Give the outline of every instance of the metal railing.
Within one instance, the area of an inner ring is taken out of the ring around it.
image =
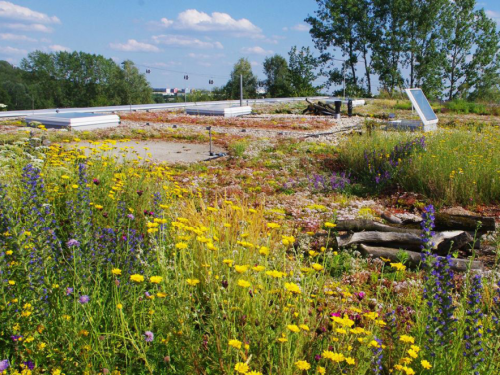
[[[17,117],[22,117],[37,114],[35,115],[65,113],[89,113],[112,112],[125,112],[149,110],[171,109],[198,106],[227,105],[239,105],[241,100],[230,100],[228,101],[217,101],[199,102],[152,104],[124,105],[116,106],[95,107],[75,108],[61,108],[30,110],[8,111],[0,112],[0,118]],[[243,100],[243,103],[249,105],[253,104],[272,103],[289,102],[302,101],[306,99],[305,97],[295,97],[293,98],[279,98],[257,99],[249,99]],[[330,98],[326,96],[317,96],[315,97],[307,97],[311,100],[322,100]]]

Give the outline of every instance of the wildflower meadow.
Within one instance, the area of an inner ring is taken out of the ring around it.
[[[337,248],[330,240],[336,237],[336,212],[320,204],[310,204],[304,213],[322,211],[321,222],[314,227],[300,224],[278,206],[272,208],[257,188],[244,195],[215,190],[211,184],[221,183],[224,173],[208,184],[206,170],[183,170],[163,163],[109,155],[110,148],[120,148],[120,140],[93,141],[94,151],[59,141],[46,146],[31,137],[3,147],[1,163],[0,220],[0,374],[245,374],[249,375],[334,374],[500,374],[500,283],[494,271],[455,273],[450,266],[452,254],[442,258],[433,253],[434,204],[422,207],[422,264],[416,268],[407,267],[403,256],[399,262],[361,257],[358,251]],[[340,194],[363,177],[379,183],[396,178],[403,183],[418,185],[411,177],[421,172],[430,147],[461,139],[458,134],[444,134],[427,138],[398,136],[385,143],[387,152],[351,143],[351,171],[325,176],[310,174],[298,182],[288,175],[274,184],[276,194],[287,194],[304,185],[317,199],[323,194]],[[450,199],[470,198],[466,191],[485,181],[462,185],[457,167],[445,173],[455,177],[446,188],[437,181],[430,194],[446,189]],[[493,140],[472,159],[464,159],[464,170],[495,146]],[[499,188],[490,181],[491,189],[473,197],[485,200]],[[335,149],[347,164],[347,149]],[[314,241],[319,235],[325,240],[321,245]],[[365,142],[378,142],[376,134]]]

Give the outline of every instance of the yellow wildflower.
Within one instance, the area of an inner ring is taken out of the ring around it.
[[[302,370],[308,370],[312,367],[311,366],[307,361],[303,360],[298,360],[300,361],[295,362],[295,366],[299,369]]]
[[[230,341],[229,339],[228,345],[237,349],[241,349],[242,343],[241,341],[235,339],[231,339]]]
[[[186,281],[188,285],[192,286],[196,286],[199,282],[200,284],[200,280],[196,279],[187,279]]]
[[[240,281],[239,279],[237,285],[244,288],[247,288],[251,286],[251,283],[245,280],[240,279]]]
[[[248,373],[249,369],[249,367],[246,363],[238,362],[240,363],[236,363],[235,368],[234,366],[235,371],[241,374],[244,374]]]
[[[287,328],[291,331],[296,333],[301,331],[300,330],[298,326],[296,325],[287,325]]]
[[[422,359],[421,364],[424,369],[428,369],[432,368],[432,366],[427,360],[423,360]]]
[[[130,280],[134,282],[139,283],[143,282],[145,278],[144,277],[143,275],[138,274],[134,274],[130,276]]]
[[[115,275],[119,276],[119,275],[123,274],[122,273],[121,269],[115,268],[112,269],[112,274]]]
[[[159,284],[164,279],[160,276],[151,276],[150,278],[150,282],[155,284]]]

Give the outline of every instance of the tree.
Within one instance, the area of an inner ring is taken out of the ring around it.
[[[265,82],[268,93],[271,97],[290,97],[292,93],[288,64],[285,58],[280,55],[276,54],[274,56],[266,58],[263,64],[264,72],[267,78]]]
[[[433,98],[439,96],[443,87],[441,70],[442,66],[442,62],[445,58],[445,54],[442,47],[443,43],[443,32],[442,25],[445,14],[446,6],[449,0],[414,0],[410,5],[407,16],[408,20],[405,27],[407,38],[406,52],[404,54],[403,65],[409,69],[408,78],[406,82],[409,87],[420,87],[425,91],[427,96]]]
[[[485,90],[497,80],[499,72],[499,49],[500,35],[496,30],[496,25],[494,21],[487,17],[483,9],[475,10],[475,0],[456,0],[449,3],[447,15],[444,26],[446,33],[446,42],[444,47],[447,52],[444,64],[444,77],[448,82],[446,95],[449,100],[459,97],[466,97],[471,91],[476,90],[476,95]]]
[[[295,96],[307,96],[316,95],[318,90],[313,84],[313,83],[318,77],[315,71],[318,66],[318,61],[311,53],[309,47],[302,47],[300,51],[297,51],[297,47],[293,46],[289,52],[289,73],[293,94]]]
[[[365,66],[365,77],[368,93],[371,94],[371,63],[369,53],[373,32],[373,23],[371,19],[371,4],[369,0],[316,0],[319,8],[316,12],[316,17],[309,16],[304,20],[311,25],[310,33],[317,49],[321,52],[319,59],[322,69],[322,74],[328,78],[327,85],[336,84],[341,84],[344,77],[344,69],[349,69],[346,75],[349,87],[358,92],[364,82],[358,77],[357,66],[361,55]],[[339,63],[330,50],[330,47],[339,48],[345,61],[340,70],[338,67]]]
[[[225,91],[228,99],[240,99],[240,75],[244,76],[243,77],[243,98],[257,98],[257,79],[254,75],[252,71],[250,62],[245,58],[241,58],[234,66],[230,78],[225,87]]]
[[[408,47],[408,35],[406,25],[411,7],[411,0],[374,0],[375,32],[375,39],[373,45],[373,63],[374,69],[379,76],[379,81],[383,89],[387,91],[392,96],[396,88],[403,88],[404,81],[401,69],[404,55]]]
[[[123,85],[125,96],[125,103],[122,99],[122,104],[136,104],[149,103],[152,99],[152,90],[149,85],[145,76],[145,74],[141,74],[133,62],[129,60],[125,60],[122,64],[123,68],[117,75],[117,81]]]
[[[468,98],[474,100],[483,99],[495,100],[494,97],[498,98],[498,93],[500,78],[500,51],[499,47],[500,39],[500,33],[496,32],[497,27],[496,22],[486,16],[485,12],[482,9],[477,12],[475,27],[475,49],[471,61],[467,64],[466,73],[467,86],[469,89],[469,94]]]
[[[67,52],[63,51],[49,54],[39,51],[34,51],[21,61],[21,71],[22,81],[30,98],[34,98],[34,103],[36,108],[103,106],[110,105],[151,103],[152,99],[152,91],[144,75],[140,73],[131,61],[125,61],[122,69],[111,59],[107,59],[100,55],[90,54],[82,52]],[[31,108],[27,107],[24,103],[22,108]]]

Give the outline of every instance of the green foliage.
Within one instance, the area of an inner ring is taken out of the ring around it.
[[[20,68],[16,68],[4,61],[0,61],[0,102],[7,104],[9,109],[18,109],[97,106],[148,103],[152,102],[151,89],[144,75],[140,73],[131,61],[125,61],[122,68],[112,60],[99,55],[90,54],[82,52],[67,52],[47,53],[36,51],[31,53],[21,61]]]
[[[488,113],[486,106],[483,104],[465,101],[461,99],[457,99],[446,103],[446,108],[453,112],[463,114],[467,114],[472,113],[482,115]]]
[[[291,80],[290,73],[286,59],[280,55],[276,54],[274,56],[266,58],[263,63],[264,73],[267,78],[265,82],[267,87],[267,92],[270,97],[290,97],[292,94]]]
[[[224,91],[227,99],[240,99],[240,74],[243,79],[243,96],[245,99],[257,97],[257,77],[253,74],[251,66],[249,60],[245,58],[242,58],[234,65],[230,80],[227,83],[224,88]]]
[[[310,32],[316,47],[321,53],[319,60],[322,67],[322,73],[328,77],[327,86],[334,84],[341,84],[344,77],[343,70],[348,70],[347,74],[348,86],[354,91],[358,91],[364,82],[358,76],[356,67],[361,57],[365,66],[367,94],[371,96],[371,64],[368,51],[373,37],[373,25],[371,21],[370,4],[369,0],[317,0],[319,8],[316,12],[316,17],[310,16],[304,20],[312,26]],[[330,48],[339,48],[346,61],[341,65]],[[347,95],[353,95],[350,90]]]
[[[318,66],[318,61],[311,53],[309,47],[302,47],[298,52],[296,46],[293,46],[289,52],[289,75],[294,96],[300,96],[298,97],[317,95],[318,91],[321,87],[316,87],[312,84],[319,76],[314,72]]]
[[[309,16],[306,20],[311,26],[311,35],[316,47],[320,52],[321,72],[328,80],[328,84],[342,85],[345,72],[347,80],[347,94],[351,96],[362,93],[361,88],[366,88],[367,94],[371,93],[370,74],[377,74],[382,90],[392,96],[405,87],[421,87],[429,98],[446,97],[450,100],[456,98],[486,99],[491,92],[499,96],[499,79],[500,63],[499,50],[500,34],[494,21],[481,9],[477,9],[476,0],[365,0],[359,1],[317,0],[318,6],[315,16]],[[341,50],[345,62],[341,68],[332,48]],[[364,80],[360,79],[359,69],[365,73]]]

